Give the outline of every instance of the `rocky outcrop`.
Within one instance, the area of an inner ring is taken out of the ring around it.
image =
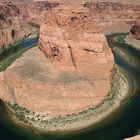
[[[109,2],[88,2],[84,4],[84,6],[91,9],[96,11],[97,12],[101,13],[103,12],[107,13],[110,12],[108,13],[115,12],[120,12],[124,13],[124,11],[128,10],[126,11],[131,12],[131,10],[133,11],[137,11],[135,12],[139,11],[139,8],[140,6],[136,4],[129,4],[117,2],[111,2],[107,1]]]
[[[130,29],[130,33],[126,36],[125,41],[126,43],[130,45],[136,49],[140,51],[140,17],[135,21],[134,21]]]
[[[134,38],[140,40],[140,16],[133,24],[130,31]]]
[[[30,1],[26,2],[19,2],[17,3],[20,8],[21,12],[22,15],[24,19],[28,20],[30,23],[34,23],[34,25],[39,25],[44,22],[45,16],[47,11],[50,10],[55,7],[59,5],[59,4],[54,2],[54,3],[46,1],[39,1],[33,2]]]
[[[10,47],[17,41],[22,39],[27,35],[33,32],[34,32],[35,28],[32,26],[27,22],[20,17],[20,10],[17,6],[10,3],[3,3],[1,4],[0,5],[0,50],[4,48]]]
[[[25,107],[30,110],[36,112],[41,115],[44,115],[46,119],[50,119],[57,116],[64,116],[75,113],[77,114],[81,111],[97,106],[97,104],[101,103],[110,90],[110,86],[113,66],[114,62],[113,56],[110,48],[100,26],[99,25],[93,15],[88,9],[76,4],[62,4],[51,11],[47,13],[45,22],[41,26],[40,34],[39,47],[42,51],[42,52],[37,48],[31,49],[23,55],[17,60],[4,72],[0,73],[0,81],[1,85],[0,96],[3,100],[9,101],[12,103],[17,103],[21,106]]]
[[[137,19],[140,14],[140,4],[129,4],[126,2],[127,3],[113,2],[88,2],[84,4],[84,7],[86,7],[92,10],[94,15],[95,15],[95,18],[98,19],[102,26],[105,32],[128,32],[132,23]]]
[[[98,53],[102,53],[107,46],[107,43],[105,37],[102,32],[101,27],[96,22],[94,18],[90,12],[84,8],[82,9],[82,8],[75,10],[71,7],[71,12],[66,9],[60,9],[60,13],[57,9],[47,13],[45,23],[41,25],[40,32],[40,38],[39,47],[45,54],[48,58],[52,58],[56,57],[60,60],[62,56],[63,58],[62,50],[66,49],[70,50],[71,54],[73,49],[86,51]],[[99,42],[99,44],[94,44],[93,45],[92,40],[95,42]],[[87,12],[82,12],[83,9],[85,11]],[[83,44],[87,42],[89,44]]]

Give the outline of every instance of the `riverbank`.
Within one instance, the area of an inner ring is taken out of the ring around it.
[[[33,112],[31,112],[28,110],[19,106],[20,105],[13,105],[16,107],[10,106],[16,115],[18,119],[28,124],[29,125],[34,127],[41,131],[50,131],[48,132],[55,131],[59,132],[63,131],[66,132],[78,130],[88,127],[104,120],[118,108],[119,108],[122,102],[128,97],[132,90],[133,89],[131,85],[133,85],[131,80],[121,68],[117,67],[116,67],[114,71],[114,74],[112,83],[112,87],[109,94],[104,100],[103,102],[99,104],[96,108],[90,108],[87,110],[80,112],[76,114],[69,115],[64,117],[60,117],[50,118],[45,116],[41,116],[37,113]]]
[[[22,40],[20,40],[15,43],[13,47],[12,45],[12,47],[5,50],[4,50],[2,54],[0,52],[0,72],[6,70],[8,66],[9,66],[18,58],[26,51],[31,48],[35,47],[36,46],[38,41],[37,42],[38,38],[38,33],[36,32],[32,34],[27,37],[25,37],[27,38],[21,41]]]
[[[32,33],[27,35],[22,39],[15,41],[16,42],[12,44],[5,48],[1,49],[0,50],[0,56],[1,58],[3,54],[4,55],[13,48],[16,50],[18,47],[18,46],[22,45],[22,44],[25,40],[29,40],[35,38],[37,38],[39,35],[39,31],[38,30]]]
[[[33,47],[35,47],[35,45],[31,46],[29,47],[31,48],[25,48],[20,50],[7,58],[2,61],[0,61],[0,72],[6,70],[8,66],[10,66],[15,60],[21,56],[24,52]]]
[[[132,89],[131,87],[132,83],[129,85],[128,81],[131,82],[131,80],[120,67],[116,66],[114,70],[111,89],[108,95],[106,95],[105,99],[100,101],[101,102],[94,107],[92,107],[88,108],[83,111],[77,112],[72,114],[70,113],[67,115],[57,116],[53,117],[48,115],[40,115],[40,113],[36,111],[34,112],[21,106],[16,103],[17,104],[10,104],[9,102],[9,106],[12,110],[15,115],[18,119],[18,120],[36,128],[39,130],[44,131],[73,131],[82,129],[98,123],[104,120],[118,108],[120,107],[122,101],[128,96]],[[7,61],[5,60],[10,66],[11,61],[13,61],[18,57],[20,56],[20,51],[9,57]],[[124,34],[122,38],[122,35],[118,41],[120,41],[124,38]],[[1,67],[5,69],[8,65],[5,68],[4,65]],[[24,52],[24,49],[20,50]],[[32,55],[27,54],[30,56]]]
[[[11,45],[6,48],[1,49],[0,52],[0,56],[1,56],[11,49],[12,47],[16,47],[21,44],[22,44],[23,40],[19,40],[17,41],[16,42],[16,43]]]
[[[31,125],[26,124],[21,121],[17,120],[17,119],[14,114],[14,120],[12,120],[12,122],[16,121],[16,124],[28,130],[31,128],[32,130],[31,134],[33,138],[33,140],[37,139],[38,140],[44,140],[48,139],[54,140],[58,139],[65,140],[65,139],[72,140],[70,139],[78,140],[82,140],[80,139],[87,140],[91,140],[89,139],[94,138],[97,140],[102,140],[106,139],[108,140],[112,139],[114,140],[123,139],[127,137],[133,136],[138,133],[137,132],[139,125],[139,116],[140,112],[139,107],[139,101],[140,97],[139,92],[139,78],[140,76],[138,67],[134,67],[130,65],[122,57],[118,57],[118,52],[116,55],[116,51],[113,51],[115,56],[116,64],[127,70],[123,73],[127,75],[126,71],[130,73],[128,74],[131,75],[131,79],[129,76],[128,79],[130,78],[129,85],[133,80],[137,83],[129,86],[132,87],[133,91],[133,93],[129,94],[128,95],[122,102],[120,107],[118,108],[102,121],[94,125],[92,125],[80,131],[76,131],[71,133],[71,131],[59,131],[62,133],[58,133],[58,131],[53,131],[53,133],[47,132],[40,129],[42,131],[39,131],[39,128],[37,129]],[[134,50],[132,49],[130,54],[129,48],[129,46],[127,50],[127,44],[125,48],[125,46],[120,46],[119,44],[113,43],[115,35],[108,39],[113,41],[113,42],[109,41],[111,47],[112,45],[117,47],[126,49],[126,53],[131,57],[132,53],[136,53],[132,51]],[[24,138],[24,136],[29,134],[23,134],[22,130],[21,132],[21,137]],[[6,115],[9,120],[11,117],[11,111],[8,117],[7,113]],[[136,60],[139,60],[139,55],[135,55],[137,56]],[[35,138],[38,136],[44,136],[41,138]],[[31,140],[28,136],[27,140]],[[7,129],[6,132],[10,134]],[[135,92],[134,90],[135,88],[136,90]],[[15,132],[16,131],[12,132],[15,133]],[[21,123],[22,125],[19,124]],[[10,127],[12,126],[7,126]],[[65,137],[67,138],[62,138]]]
[[[127,33],[122,33],[122,35],[120,35],[120,36],[115,38],[115,40],[119,42],[119,43],[126,44],[130,45],[130,46],[139,51],[140,51],[140,40],[137,40],[133,38],[132,37],[129,33],[125,32]],[[111,35],[111,34],[110,33],[110,35]]]
[[[109,93],[102,102],[95,107],[93,108],[86,108],[88,109],[80,112],[77,112],[73,114],[69,114],[65,116],[60,116],[52,117],[44,115],[40,115],[40,113],[36,111],[34,112],[25,108],[26,107],[21,107],[20,105],[16,104],[9,104],[10,107],[16,116],[19,120],[42,131],[72,131],[82,129],[90,126],[91,125],[96,124],[101,121],[104,120],[121,105],[121,102],[123,102],[131,90],[132,89],[131,87],[132,83],[130,78],[125,74],[121,68],[116,66],[114,70],[113,76],[112,87]],[[131,82],[130,87],[128,81]]]
[[[11,48],[15,48],[15,49],[20,45],[22,44],[24,40],[36,38],[38,35],[39,37],[39,31],[38,30],[32,33],[27,35],[22,39],[15,41],[16,42],[12,44],[6,47],[7,48],[0,49],[0,56],[1,56],[11,49]]]
[[[130,45],[134,48],[138,50],[139,52],[140,50],[140,40],[137,40],[133,38],[129,35],[124,39],[125,43],[126,43]]]

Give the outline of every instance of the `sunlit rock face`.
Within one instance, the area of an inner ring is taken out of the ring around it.
[[[59,5],[60,4],[53,2],[55,3],[51,2],[53,3],[46,1],[38,1],[32,2],[28,1],[30,2],[24,2],[26,3],[20,2],[17,4],[19,5],[22,15],[23,15],[23,19],[24,18],[30,22],[31,23],[33,23],[39,25],[44,21],[47,10],[48,11]]]
[[[10,1],[6,0],[8,1],[0,1],[0,29],[1,27],[0,34],[0,49],[10,47],[15,43],[20,40],[21,40],[28,35],[34,32],[44,20],[45,19],[45,15],[48,10],[50,10],[58,5],[58,3],[50,3],[46,1],[32,2],[34,1],[29,0],[25,0],[21,1],[21,0]]]
[[[51,58],[58,57],[59,61],[63,56],[63,52],[62,51],[66,49],[73,50],[80,50],[98,53],[103,53],[104,49],[108,47],[106,39],[101,29],[101,28],[94,18],[94,16],[85,8],[80,7],[76,6],[74,8],[71,6],[67,6],[65,9],[64,6],[61,10],[62,5],[52,11],[47,13],[45,22],[41,25],[40,32],[40,40],[39,45],[40,49],[44,52],[47,58]],[[92,41],[96,42],[98,43],[92,43]],[[73,9],[76,8],[78,9]]]
[[[125,3],[121,3],[116,1],[117,2],[109,2],[105,1],[107,2],[88,2],[84,4],[84,6],[92,10],[95,15],[95,18],[99,21],[105,32],[129,32],[130,27],[133,22],[134,21],[139,17],[140,13],[140,4],[133,4],[136,2],[134,2],[130,4],[129,2],[125,1]]]
[[[4,48],[11,47],[15,42],[20,40],[31,33],[35,30],[35,28],[29,24],[29,23],[22,19],[21,15],[20,14],[20,10],[17,6],[12,4],[13,3],[0,3],[0,50]]]
[[[43,24],[41,24],[39,44],[40,51],[37,47],[28,51],[18,59],[4,72],[0,74],[0,82],[2,83],[0,93],[0,97],[4,100],[9,101],[12,103],[17,103],[22,106],[27,108],[32,111],[37,112],[41,115],[47,116],[49,113],[49,117],[52,118],[56,116],[62,116],[74,113],[77,113],[83,110],[94,107],[102,101],[108,93],[110,89],[110,85],[112,77],[112,71],[114,63],[114,59],[111,50],[108,46],[108,44],[104,34],[103,33],[101,28],[94,17],[94,16],[90,11],[79,4],[61,4],[46,14],[46,19]]]
[[[140,17],[135,21],[134,22],[132,26],[130,31],[134,38],[140,40]]]

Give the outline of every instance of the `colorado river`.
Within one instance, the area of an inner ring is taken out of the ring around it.
[[[6,110],[2,102],[2,100],[0,104],[0,126],[1,134],[0,132],[1,139],[6,140],[4,139],[25,140],[47,140],[51,139],[56,140],[120,140],[124,138],[132,136],[138,133],[138,132],[140,128],[140,110],[139,106],[140,96],[140,52],[134,49],[130,46],[126,44],[117,42],[114,38],[115,38],[122,35],[123,34],[115,34],[107,36],[110,47],[111,47],[114,54],[115,59],[115,63],[126,71],[131,78],[135,81],[136,85],[135,93],[132,93],[132,96],[129,96],[122,104],[120,108],[119,108],[106,119],[96,125],[90,127],[85,130],[79,132],[75,134],[70,134],[63,136],[56,135],[50,136],[46,134],[36,134],[33,129],[30,128],[26,130],[25,127],[23,128],[13,123],[12,122],[8,117]],[[31,45],[30,46],[35,44],[29,43]],[[25,43],[25,47],[27,47]]]
[[[0,53],[0,61],[4,60],[5,59],[15,53],[22,49],[28,48],[34,45],[37,45],[38,39],[38,37],[33,37],[35,38],[29,38],[31,39],[27,38],[26,40],[26,38],[23,40],[19,41],[19,43],[15,44],[15,46],[3,51],[3,53]]]
[[[9,65],[11,65],[12,62],[22,55],[23,52],[31,48],[32,47],[36,46],[38,43],[38,35],[32,38],[27,37],[27,38],[24,39],[19,41],[14,45],[13,46],[13,47],[5,49],[0,52],[0,71],[2,71],[6,69]]]

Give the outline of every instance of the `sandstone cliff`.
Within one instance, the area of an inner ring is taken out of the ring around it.
[[[17,103],[22,106],[27,108],[32,111],[36,112],[41,115],[51,118],[57,116],[61,116],[68,115],[73,113],[77,113],[83,110],[94,107],[102,101],[108,93],[110,89],[110,85],[112,72],[114,61],[113,56],[111,50],[108,46],[108,44],[104,34],[103,33],[101,28],[94,17],[87,8],[80,5],[76,5],[62,4],[51,11],[47,13],[45,22],[41,26],[40,34],[39,47],[42,51],[42,52],[37,48],[32,49],[27,52],[17,60],[4,72],[0,73],[0,81],[1,85],[0,96],[3,100],[9,101],[12,103]]]
[[[130,4],[126,2],[126,3],[115,2],[111,2],[107,1],[109,2],[88,2],[84,4],[84,6],[92,10],[94,15],[95,15],[95,18],[98,19],[102,26],[105,32],[129,32],[130,27],[134,20],[135,21],[137,19],[140,14],[140,4]]]
[[[74,49],[79,50],[77,49],[98,53],[102,53],[107,46],[107,43],[105,37],[102,32],[101,27],[96,22],[94,18],[90,12],[84,8],[81,8],[76,10],[74,8],[69,6],[70,10],[66,8],[64,9],[65,8],[58,10],[53,10],[53,12],[49,12],[46,14],[46,18],[45,23],[41,25],[40,32],[40,39],[39,46],[40,48],[45,54],[48,58],[56,57],[60,60],[63,54],[62,55],[61,50],[68,49],[72,51]],[[92,44],[92,42],[91,42],[94,37],[93,41],[97,42],[96,44]],[[87,42],[89,44],[83,44]],[[81,11],[83,10],[84,12]],[[84,42],[79,42],[82,41]]]
[[[30,1],[26,2],[18,2],[16,3],[20,8],[22,16],[23,14],[23,18],[24,18],[30,22],[31,23],[33,23],[39,25],[44,22],[45,16],[47,11],[53,9],[51,8],[55,7],[59,5],[58,3],[53,3],[45,1],[41,1],[33,2]]]
[[[138,39],[139,41],[140,39],[140,16],[133,24],[130,31],[134,38]]]
[[[135,48],[135,49],[140,50],[140,16],[138,19],[134,21],[130,29],[130,32],[128,36],[127,34],[127,37],[125,39],[126,43],[129,44]]]
[[[35,31],[35,28],[29,24],[29,23],[22,19],[20,13],[20,9],[16,6],[10,3],[1,3],[0,6],[0,50],[4,48],[10,47],[17,41],[22,39],[27,35]]]

